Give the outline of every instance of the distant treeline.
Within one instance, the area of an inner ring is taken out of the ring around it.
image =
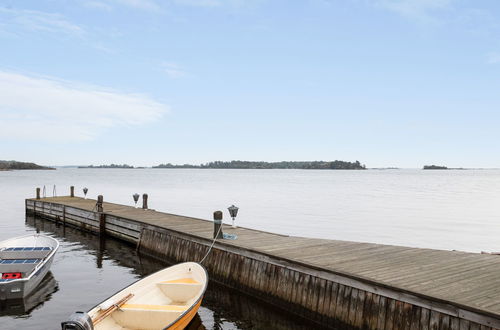
[[[34,163],[27,162],[9,161],[0,160],[0,170],[27,170],[48,169],[54,169],[47,167],[38,165]]]
[[[78,168],[122,168],[129,169],[134,168],[133,166],[125,164],[120,165],[118,164],[112,164],[108,165],[100,165],[96,166],[92,165],[86,166],[78,166]]]
[[[425,170],[444,170],[449,169],[445,166],[429,165],[424,165],[423,168]]]
[[[183,165],[174,165],[170,163],[153,166],[153,168],[198,168],[221,169],[335,169],[358,170],[366,169],[366,166],[361,164],[359,161],[351,162],[335,160],[336,161],[288,161],[274,162],[252,161],[240,161],[236,160],[227,162],[223,161],[216,161],[198,165],[185,164]]]

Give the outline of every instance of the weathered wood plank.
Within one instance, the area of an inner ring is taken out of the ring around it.
[[[420,327],[422,330],[428,330],[430,327],[430,310],[426,308],[422,308],[421,310],[421,314]]]
[[[377,324],[377,329],[387,329],[386,325],[387,313],[387,298],[380,295],[379,300],[379,304]]]
[[[388,330],[399,330],[399,329],[395,327],[396,309],[396,301],[393,299],[389,299],[388,302],[386,316],[386,321],[385,328]]]
[[[439,312],[433,311],[431,311],[430,316],[429,329],[432,330],[438,330],[440,325],[440,316]]]

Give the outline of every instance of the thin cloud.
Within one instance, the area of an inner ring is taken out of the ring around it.
[[[162,10],[160,5],[156,1],[152,0],[93,0],[91,1],[87,1],[83,2],[83,6],[88,8],[101,10],[105,11],[109,11],[113,10],[117,6],[128,7],[133,9],[137,9],[147,11],[158,12]]]
[[[436,22],[435,14],[439,12],[448,9],[452,4],[453,0],[378,0],[377,5],[407,18],[423,22]]]
[[[84,3],[84,6],[88,8],[97,9],[106,11],[110,11],[114,8],[112,6],[104,2],[98,1],[88,1]]]
[[[492,64],[500,64],[500,53],[489,53],[487,56],[487,63]]]
[[[173,3],[179,5],[198,7],[221,7],[225,6],[230,7],[245,7],[254,5],[262,2],[266,0],[172,0]]]
[[[28,139],[33,138],[53,140],[62,138],[79,141],[95,139],[101,132],[116,127],[147,124],[158,119],[169,110],[167,106],[144,95],[124,93],[97,86],[84,85],[52,78],[27,76],[22,74],[0,71],[0,137],[5,138]]]
[[[186,76],[186,72],[178,65],[174,63],[170,62],[163,62],[161,66],[163,70],[169,77],[174,79],[181,78],[185,76]]]
[[[61,33],[71,35],[81,35],[85,33],[85,29],[84,28],[69,21],[63,15],[56,13],[50,13],[33,10],[16,9],[2,8],[0,6],[0,20],[4,22],[1,26],[6,32],[15,34],[22,30],[27,31],[33,31],[53,33]]]
[[[224,3],[223,2],[219,0],[176,0],[172,1],[176,4],[181,5],[193,6],[198,7],[215,7],[220,6]]]

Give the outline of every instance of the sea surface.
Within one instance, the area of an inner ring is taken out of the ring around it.
[[[225,211],[225,221],[230,223],[227,207],[233,204],[241,208],[235,223],[240,226],[290,235],[474,252],[500,250],[500,170],[449,170],[445,171],[401,170],[334,171],[328,170],[256,170],[166,169],[77,169],[71,168],[52,171],[16,171],[0,172],[0,240],[37,231],[53,236],[61,242],[61,247],[55,258],[51,273],[31,298],[8,304],[0,303],[0,329],[59,329],[61,321],[74,311],[87,310],[130,283],[168,265],[137,254],[134,248],[111,239],[101,243],[96,236],[46,221],[25,217],[24,198],[34,197],[36,187],[45,188],[45,196],[69,194],[69,186],[74,185],[78,196],[83,196],[82,188],[87,186],[90,199],[102,194],[106,201],[134,205],[132,194],[149,194],[149,207],[160,211],[209,219],[215,210]],[[193,326],[209,329],[316,329],[315,325],[294,317],[254,299],[211,282],[206,297]]]

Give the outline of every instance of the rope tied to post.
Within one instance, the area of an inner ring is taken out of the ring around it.
[[[203,263],[206,258],[207,258],[211,251],[218,237],[218,234],[221,232],[222,228],[222,224],[217,232],[217,233],[214,238],[211,245],[208,250],[204,257],[198,262],[201,264]]]
[[[223,238],[222,230],[223,222],[222,224],[223,213],[220,211],[216,211],[213,213],[214,223],[214,237],[212,242],[208,250],[204,256],[199,263],[202,264],[209,255],[212,250],[213,247],[218,238]]]

